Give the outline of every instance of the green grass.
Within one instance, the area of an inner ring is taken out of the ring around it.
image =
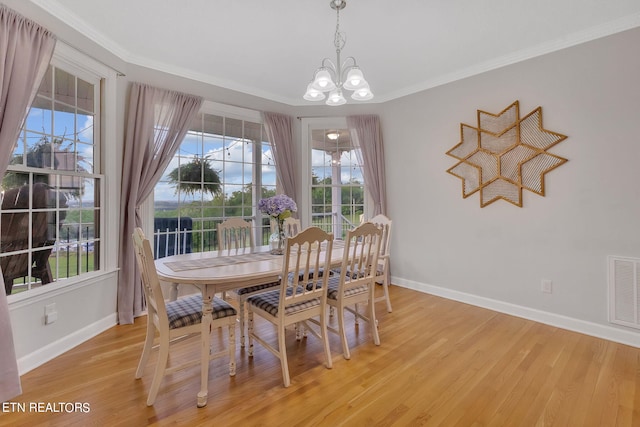
[[[78,276],[78,261],[80,261],[80,273],[85,273],[89,271],[94,271],[94,253],[90,251],[87,263],[87,252],[81,251],[80,253],[74,252],[65,252],[53,253],[49,258],[49,263],[52,276],[54,280]],[[27,286],[19,286],[25,284],[25,278],[18,278],[14,280],[14,286],[12,294],[16,294],[23,291],[27,290]],[[39,286],[39,281],[35,282],[37,279],[33,278],[32,286],[37,282]]]

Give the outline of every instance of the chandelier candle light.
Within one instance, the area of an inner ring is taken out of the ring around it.
[[[373,95],[354,57],[348,57],[341,63],[341,51],[346,43],[346,35],[340,31],[340,12],[346,5],[346,0],[330,0],[330,7],[336,11],[337,17],[334,44],[336,49],[337,59],[335,65],[328,57],[322,60],[321,67],[316,70],[312,81],[308,84],[304,99],[311,101],[319,101],[325,99],[325,92],[329,92],[326,104],[332,106],[344,105],[347,101],[343,95],[343,89],[354,91],[351,98],[358,101],[366,101],[372,99]]]

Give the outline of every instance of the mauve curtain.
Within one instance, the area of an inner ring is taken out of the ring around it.
[[[374,115],[347,116],[347,125],[360,148],[360,153],[363,158],[359,160],[363,166],[363,171],[365,182],[374,203],[374,208],[372,216],[380,214],[386,215],[386,189],[385,176],[384,153],[381,129],[378,116]]]
[[[123,157],[123,172],[121,194],[121,231],[120,266],[118,288],[118,315],[120,324],[133,323],[133,319],[144,311],[145,307],[142,285],[137,272],[137,267],[132,242],[132,234],[135,228],[143,226],[138,208],[151,193],[184,138],[193,119],[198,112],[203,101],[201,97],[156,88],[138,83],[133,83],[130,90],[128,114]]]
[[[297,204],[297,186],[295,162],[295,147],[293,141],[292,118],[286,115],[277,113],[265,112],[263,114],[265,127],[268,139],[270,141],[276,166],[276,173],[284,194],[292,198]]]
[[[8,165],[20,131],[34,97],[51,59],[56,42],[54,36],[47,30],[0,4],[0,176],[4,175]],[[0,286],[0,357],[0,402],[4,402],[22,393],[18,370],[7,299],[4,286]],[[0,272],[0,283],[3,283],[2,276]]]

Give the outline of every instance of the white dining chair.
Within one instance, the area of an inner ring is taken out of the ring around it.
[[[288,387],[290,383],[285,335],[287,327],[301,324],[305,325],[305,330],[310,332],[322,341],[325,358],[325,367],[332,368],[332,361],[327,333],[327,280],[330,275],[315,275],[310,273],[322,269],[329,270],[334,236],[317,227],[310,227],[287,240],[279,289],[266,292],[252,296],[247,299],[249,356],[254,357],[254,340],[280,359],[284,386]],[[254,328],[254,319],[256,315],[276,326],[277,334],[277,346],[272,345],[270,338],[260,335],[266,330]],[[318,316],[319,331],[310,326],[306,321]]]
[[[225,220],[217,226],[218,235],[219,251],[220,255],[232,255],[240,249],[248,248],[252,250],[255,249],[252,223],[241,218],[238,217]],[[226,292],[225,295],[236,300],[238,304],[238,315],[240,327],[240,346],[244,349],[246,340],[245,333],[246,335],[246,313],[245,305],[246,299],[252,295],[267,291],[279,286],[281,282],[277,281],[234,289]]]
[[[345,313],[351,313],[356,317],[368,321],[375,346],[380,345],[380,341],[375,312],[375,283],[381,242],[383,234],[382,229],[369,221],[352,230],[348,231],[344,241],[344,253],[339,275],[329,276],[328,283],[327,302],[330,307],[334,308],[338,316],[338,328],[329,327],[330,331],[338,333],[341,339],[344,359],[351,359],[345,324]],[[367,307],[365,314],[360,313],[357,309],[357,305],[365,303]]]
[[[294,236],[299,233],[302,229],[300,219],[291,217],[284,219],[284,232],[286,237],[290,237]]]
[[[159,352],[152,381],[147,400],[147,406],[153,405],[156,399],[162,379],[167,374],[193,366],[201,362],[201,357],[167,368],[170,346],[176,339],[192,335],[200,335],[202,340],[202,298],[200,294],[196,294],[166,302],[162,293],[149,240],[145,238],[142,229],[136,228],[132,237],[147,304],[147,326],[146,337],[141,357],[135,375],[136,380],[141,378],[152,350],[157,331],[159,336]],[[229,375],[234,376],[236,371],[235,352],[235,328],[237,311],[234,307],[219,298],[214,298],[212,302],[213,309],[212,314],[211,330],[225,325],[228,329],[228,349],[216,352],[210,351],[209,360],[229,356]],[[197,355],[202,356],[199,350]]]
[[[239,217],[232,217],[218,224],[217,228],[218,246],[221,251],[228,251],[241,249],[249,247],[253,249],[255,245],[254,243],[252,223]]]
[[[386,301],[387,312],[392,312],[392,307],[389,293],[390,279],[390,250],[391,234],[392,220],[385,215],[379,214],[370,219],[369,221],[379,227],[382,231],[382,235],[380,247],[380,254],[378,260],[378,265],[376,282],[381,284],[383,288],[383,296],[377,298],[375,302],[382,301]]]

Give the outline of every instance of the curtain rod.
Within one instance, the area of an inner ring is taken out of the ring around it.
[[[127,75],[103,61],[90,54],[85,51],[74,46],[65,40],[60,38],[56,36],[56,41],[62,43],[68,47],[75,50],[97,62],[109,68],[117,73],[119,77],[124,77]]]
[[[333,116],[299,116],[295,117],[299,120],[304,119],[312,119],[319,118],[326,119],[330,119],[343,118],[347,116],[335,116],[331,115]]]

